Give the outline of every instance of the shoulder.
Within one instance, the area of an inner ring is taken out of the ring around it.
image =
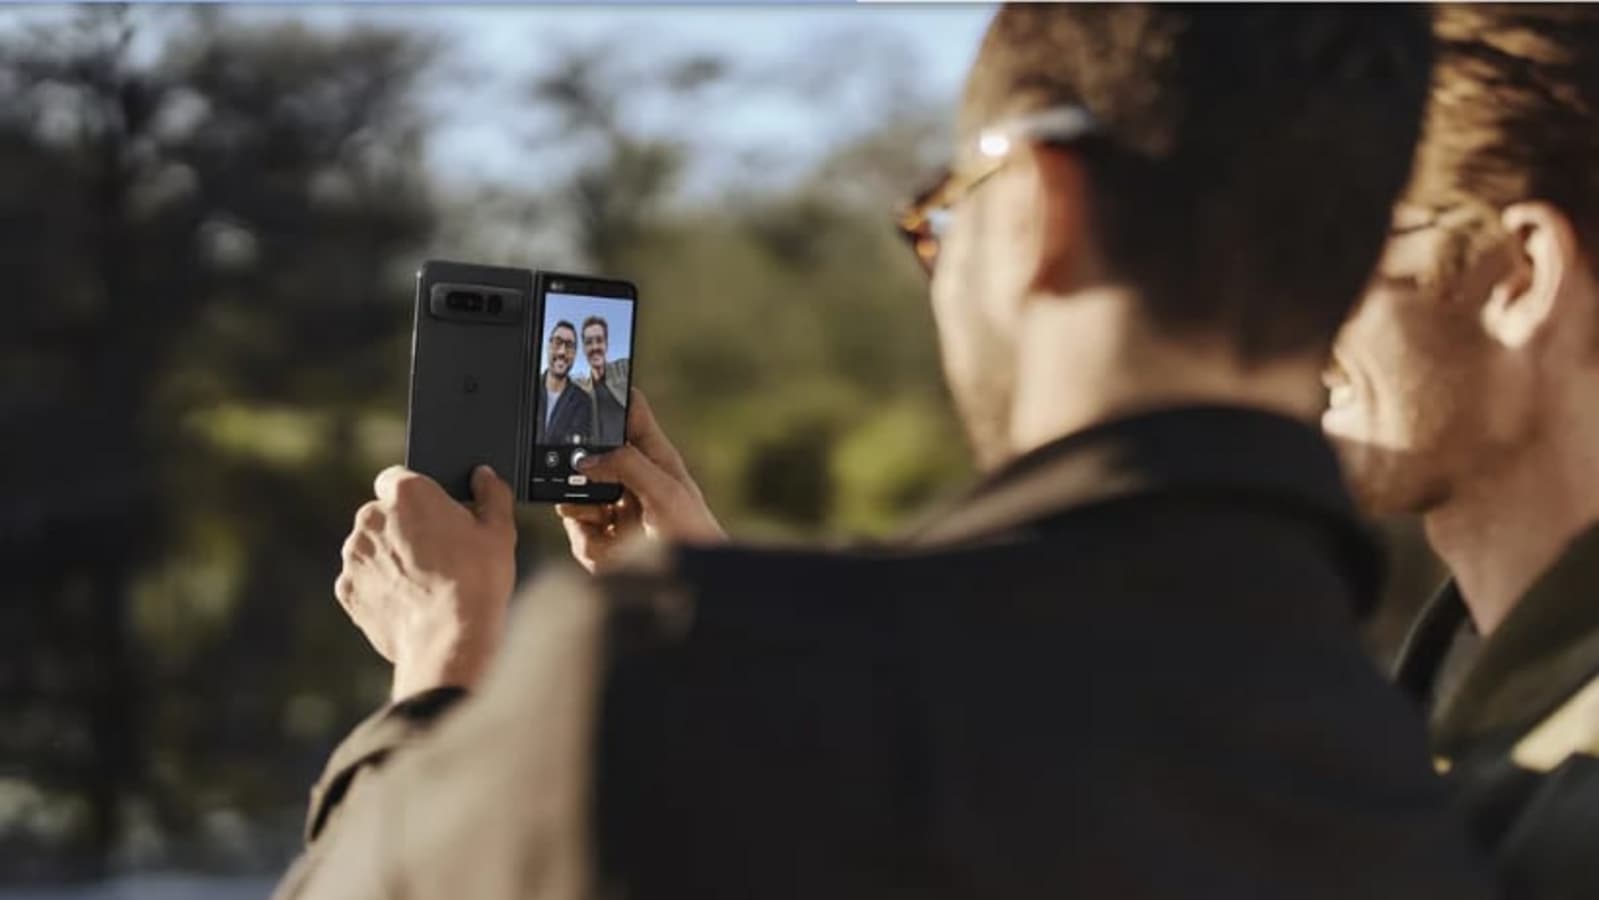
[[[520,594],[512,629],[489,674],[474,694],[425,738],[367,777],[358,795],[307,856],[278,896],[300,898],[389,896],[392,890],[411,896],[507,897],[508,884],[507,871],[529,872],[524,860],[537,857],[539,877],[564,886],[582,884],[588,855],[584,843],[571,837],[582,832],[589,805],[589,747],[600,694],[606,618],[592,579],[566,569],[541,578]],[[537,798],[505,816],[507,795]],[[494,840],[485,840],[484,821],[495,819]]]
[[[591,577],[570,564],[554,566],[527,587],[518,606],[537,608],[544,597],[582,595],[609,620],[608,630],[627,646],[673,644],[706,623],[719,633],[716,623],[735,619],[763,634],[770,625],[776,637],[793,627],[792,612],[821,606],[857,608],[864,614],[872,604],[857,602],[860,597],[887,597],[886,587],[905,584],[912,574],[903,561],[869,550],[852,551],[776,547],[731,543],[708,547],[693,547],[640,539],[621,547],[610,571]],[[545,627],[529,626],[525,640],[541,642]],[[521,651],[513,648],[507,656],[518,656]]]

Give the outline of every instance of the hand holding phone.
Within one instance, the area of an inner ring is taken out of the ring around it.
[[[447,496],[434,480],[394,465],[380,474],[374,484],[375,498],[360,509],[342,552],[343,568],[334,588],[341,605],[376,650],[394,664],[392,696],[397,700],[431,688],[445,686],[470,687],[484,674],[497,649],[515,579],[514,498],[510,487],[484,466],[472,473],[473,503],[468,507]]]
[[[486,463],[517,488],[519,500],[573,503],[609,503],[621,498],[621,485],[595,481],[579,467],[583,458],[625,446],[633,364],[636,287],[627,281],[431,260],[419,270],[416,295],[406,467],[435,479],[458,501],[470,498],[470,474],[475,466]]]
[[[582,470],[596,481],[621,483],[625,494],[615,503],[600,505],[559,504],[556,508],[566,530],[574,557],[591,572],[604,568],[613,557],[617,547],[640,534],[655,538],[698,544],[724,541],[726,536],[681,457],[660,426],[642,392],[633,389],[628,418],[629,445],[583,461]]]

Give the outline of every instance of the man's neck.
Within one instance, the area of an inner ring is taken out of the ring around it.
[[[1203,405],[1230,405],[1266,410],[1310,422],[1321,409],[1320,360],[1309,357],[1242,367],[1224,347],[1204,347],[1200,341],[1157,339],[1138,321],[1134,299],[1122,291],[1106,289],[1034,302],[1023,317],[1018,340],[1017,383],[1010,422],[1011,452],[1016,456],[1063,436],[1123,416],[1168,407]]]
[[[553,392],[560,392],[564,390],[568,379],[564,376],[558,376],[551,372],[546,375],[546,386],[548,391]]]
[[[1479,632],[1485,635],[1497,628],[1538,578],[1558,560],[1571,540],[1599,519],[1599,441],[1572,430],[1544,437],[1521,449],[1514,458],[1464,484],[1456,485],[1449,500],[1423,517],[1429,541],[1452,574]],[[1578,412],[1576,422],[1588,417]]]

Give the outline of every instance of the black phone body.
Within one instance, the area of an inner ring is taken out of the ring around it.
[[[637,287],[629,281],[540,271],[533,286],[539,314],[530,345],[530,381],[527,407],[532,436],[527,457],[526,498],[534,502],[607,503],[620,499],[621,485],[591,482],[575,465],[583,456],[607,452],[625,444],[631,380],[635,367]]]
[[[524,482],[525,417],[521,413],[527,406],[529,336],[537,308],[531,270],[429,260],[417,272],[405,467],[434,478],[451,496],[465,501],[471,498],[470,474],[477,465],[488,464],[513,486]]]

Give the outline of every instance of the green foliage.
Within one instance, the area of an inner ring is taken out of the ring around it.
[[[333,733],[284,735],[282,708],[301,690],[334,694],[347,717],[379,694],[355,689],[370,666],[324,596],[337,568],[337,546],[371,464],[355,439],[368,412],[403,396],[408,286],[392,277],[394,260],[420,255],[436,217],[420,165],[423,125],[411,98],[430,51],[408,35],[374,31],[332,35],[290,26],[240,30],[211,15],[175,20],[152,58],[133,51],[153,30],[154,13],[101,7],[0,45],[0,80],[12,88],[0,111],[0,252],[12,294],[11,327],[0,333],[7,501],[0,529],[12,550],[0,683],[38,727],[7,733],[3,761],[23,760],[45,805],[88,810],[69,827],[42,834],[19,819],[0,823],[0,869],[46,858],[35,840],[98,864],[120,843],[129,809],[150,809],[160,830],[182,833],[215,807],[261,800],[307,777]],[[248,791],[236,774],[241,766],[272,789]]]
[[[907,60],[877,47],[840,58],[884,61],[878,69],[812,62],[814,92],[841,92],[850,77],[877,84],[876,106],[798,181],[689,195],[682,186],[704,151],[688,128],[644,128],[640,105],[668,109],[672,123],[708,116],[707,91],[750,76],[711,56],[629,60],[583,48],[554,59],[528,89],[527,115],[550,126],[527,149],[540,186],[492,184],[444,197],[422,166],[429,128],[416,99],[434,76],[432,43],[397,31],[322,32],[292,25],[245,28],[212,11],[156,20],[150,11],[99,7],[0,47],[0,260],[11,296],[9,328],[0,330],[0,432],[6,436],[0,532],[8,557],[0,616],[0,680],[9,718],[0,733],[0,880],[91,870],[107,862],[275,867],[289,847],[306,786],[335,740],[384,696],[387,671],[331,598],[341,542],[376,470],[401,459],[412,270],[427,255],[625,275],[642,287],[634,372],[725,523],[747,536],[887,535],[968,474],[964,444],[944,396],[922,276],[889,230],[889,214],[941,146],[943,105],[912,90]],[[525,564],[565,556],[564,540],[548,509],[523,509]]]
[[[555,196],[534,202],[565,211],[581,257],[594,270],[623,273],[642,288],[636,352],[638,379],[725,522],[744,535],[799,536],[846,531],[877,535],[892,531],[936,490],[967,472],[963,445],[942,397],[924,279],[890,229],[890,214],[923,170],[936,130],[928,106],[914,103],[885,111],[871,130],[845,140],[799,184],[725,195],[705,201],[673,200],[672,185],[695,149],[679,132],[651,133],[630,114],[643,95],[680,106],[693,119],[692,93],[729,76],[727,67],[699,58],[663,63],[659,76],[598,64],[590,54],[555,60],[532,93],[576,139],[602,141]],[[561,532],[546,524],[537,533],[546,551],[562,552]],[[860,449],[866,441],[883,441],[875,454]],[[866,474],[885,476],[866,485]]]
[[[872,133],[852,136],[800,183],[692,198],[679,189],[698,149],[689,133],[640,127],[640,104],[689,107],[738,73],[720,59],[695,55],[617,66],[580,52],[553,61],[529,89],[529,115],[558,123],[559,142],[529,145],[560,175],[540,189],[488,184],[469,197],[438,197],[422,166],[428,128],[416,98],[430,76],[431,43],[393,30],[318,31],[294,25],[243,28],[214,12],[173,15],[102,7],[0,44],[0,80],[12,95],[0,110],[0,250],[13,294],[13,327],[0,334],[0,415],[8,437],[7,498],[0,531],[17,551],[0,620],[0,685],[21,701],[0,743],[0,771],[27,773],[0,786],[0,879],[106,864],[275,865],[309,780],[340,733],[383,696],[386,671],[330,595],[343,536],[376,471],[401,457],[411,270],[425,256],[485,257],[627,275],[643,287],[637,376],[727,522],[747,534],[886,533],[966,464],[942,402],[921,279],[886,228],[900,170],[913,171],[926,151],[925,110],[909,104]],[[527,510],[533,552],[565,553],[547,510]],[[500,232],[507,219],[532,227],[523,253]]]

